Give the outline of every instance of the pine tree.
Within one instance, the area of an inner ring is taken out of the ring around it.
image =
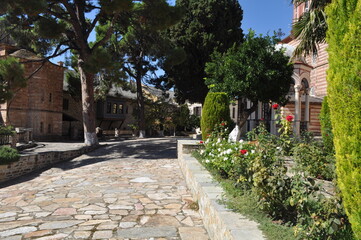
[[[15,31],[20,28],[22,32],[21,37],[28,37],[29,42],[42,42],[47,44],[41,45],[42,49],[38,49],[34,46],[31,46],[35,51],[45,53],[49,56],[42,61],[58,56],[72,49],[74,53],[78,55],[77,68],[79,72],[81,81],[82,91],[83,121],[85,145],[96,145],[98,142],[95,131],[94,89],[94,77],[96,72],[108,65],[109,55],[103,46],[112,35],[114,22],[125,12],[133,8],[133,0],[116,0],[110,1],[100,0],[96,1],[82,0],[77,1],[67,0],[29,0],[25,1],[21,0],[1,0],[0,18],[4,19],[8,24],[8,31],[14,31],[12,37],[16,40],[17,35]],[[88,40],[89,36],[99,22],[109,22],[108,27],[103,37],[91,44]],[[88,18],[90,13],[94,14],[93,19]],[[49,53],[49,49],[54,49],[54,53]]]
[[[134,80],[136,84],[137,98],[137,113],[138,127],[141,137],[145,136],[146,123],[145,114],[145,100],[143,94],[143,90],[142,83],[148,83],[155,77],[155,73],[160,65],[173,65],[182,60],[177,49],[172,49],[169,41],[161,32],[173,25],[180,19],[180,12],[178,8],[170,6],[165,0],[153,0],[151,1],[144,1],[141,3],[137,3],[132,11],[127,12],[126,18],[120,18],[116,21],[114,29],[116,34],[110,40],[107,47],[112,53],[114,61],[117,61],[120,65],[120,70],[124,71],[130,79]],[[102,25],[97,28],[98,32],[98,36],[102,36],[107,25]]]

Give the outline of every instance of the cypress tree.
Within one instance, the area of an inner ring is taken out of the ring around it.
[[[228,97],[226,93],[216,92],[209,92],[206,97],[205,100],[202,111],[201,125],[202,135],[202,139],[206,139],[208,135],[212,132],[216,124],[220,124],[223,121],[231,122],[230,118],[229,101]]]
[[[331,115],[331,119],[333,130],[336,155],[336,165],[338,184],[341,191],[346,212],[352,225],[353,230],[357,239],[361,239],[361,111],[360,107],[361,99],[361,33],[360,29],[361,23],[361,0],[334,0],[326,9],[328,26],[327,41],[329,45],[328,51],[329,55],[328,86],[328,97]]]

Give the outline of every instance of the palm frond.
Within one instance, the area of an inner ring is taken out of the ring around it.
[[[309,11],[305,12],[293,25],[293,29],[292,32],[296,39],[301,41],[294,51],[293,57],[304,55],[305,56],[310,54],[317,55],[318,45],[325,42],[327,27],[325,8],[332,0],[315,0],[310,3]],[[300,4],[307,0],[293,0],[292,2],[295,4]]]

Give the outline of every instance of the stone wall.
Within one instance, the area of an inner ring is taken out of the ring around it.
[[[37,153],[31,154],[21,155],[19,161],[5,165],[0,165],[0,183],[16,178],[37,170],[52,166],[58,162],[67,161],[93,150],[98,147],[84,147],[75,150],[61,151],[54,151]]]

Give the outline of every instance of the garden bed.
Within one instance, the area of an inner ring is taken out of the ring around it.
[[[331,181],[325,180],[335,178],[334,167],[334,158],[309,136],[302,138],[292,138],[290,134],[279,137],[269,134],[262,126],[249,135],[249,141],[233,142],[228,141],[227,134],[224,129],[220,128],[213,132],[206,141],[198,141],[198,150],[194,155],[204,167],[208,170],[225,186],[230,197],[230,206],[242,212],[251,212],[238,204],[235,201],[254,202],[249,207],[253,211],[260,212],[274,224],[285,227],[293,234],[281,238],[274,234],[265,233],[268,239],[318,239],[339,239],[350,240],[354,239],[348,219],[343,208],[342,202],[339,196],[335,195],[334,187]],[[261,225],[261,229],[268,228]],[[292,165],[293,170],[289,171]]]

